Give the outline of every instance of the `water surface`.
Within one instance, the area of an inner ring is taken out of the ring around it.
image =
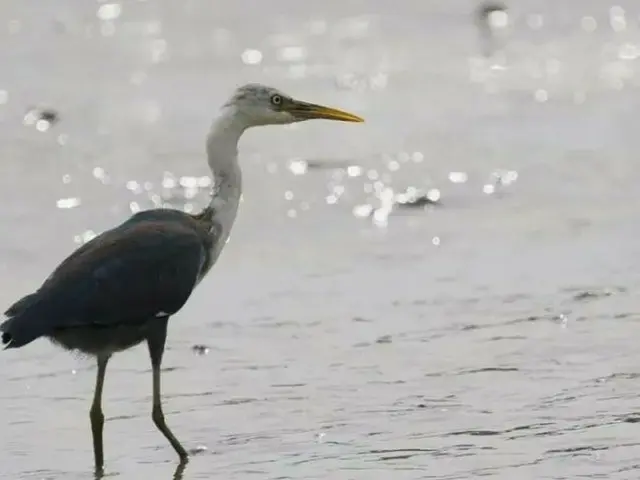
[[[6,0],[0,4],[0,192],[2,305],[35,288],[75,246],[140,209],[166,204],[195,211],[206,203],[208,180],[202,140],[216,109],[239,83],[259,80],[302,98],[346,108],[365,116],[367,124],[353,125],[316,122],[250,131],[240,144],[246,194],[226,253],[180,314],[171,321],[164,376],[167,421],[188,448],[207,447],[184,471],[184,479],[519,479],[636,478],[640,460],[637,419],[640,356],[636,339],[640,258],[638,201],[640,6],[631,1],[513,1],[506,17],[493,17],[493,31],[479,31],[474,2],[344,2],[334,6],[282,0],[261,3],[152,0],[119,4],[67,1]],[[92,479],[88,410],[95,377],[95,366],[41,341],[2,355],[0,402],[0,479]],[[141,347],[115,357],[109,366],[104,400],[107,473],[116,479],[173,478],[175,454],[151,423],[151,375],[146,349]],[[408,187],[440,199],[441,205],[424,209],[391,207]],[[39,123],[29,109],[47,105],[60,113],[56,124]],[[196,343],[209,347],[207,355],[193,354]]]

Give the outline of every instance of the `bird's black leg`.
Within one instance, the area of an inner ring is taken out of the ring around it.
[[[101,403],[103,387],[107,364],[110,357],[109,355],[99,355],[97,358],[97,372],[94,396],[90,412],[90,416],[92,431],[94,452],[95,466],[96,470],[101,470],[104,464],[103,443],[103,435],[104,415],[102,411]]]
[[[180,462],[186,462],[188,458],[188,454],[165,423],[164,415],[162,410],[161,393],[161,364],[165,345],[167,330],[168,318],[156,318],[147,336],[147,341],[151,360],[153,376],[153,403],[152,418],[156,426],[162,433],[170,443],[180,458]]]

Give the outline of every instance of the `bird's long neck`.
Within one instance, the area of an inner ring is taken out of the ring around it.
[[[216,209],[224,208],[226,203],[240,200],[242,185],[242,176],[238,160],[238,142],[241,136],[247,128],[244,122],[236,114],[231,107],[225,107],[218,118],[214,121],[208,134],[206,147],[209,165],[214,179],[214,186],[210,205]]]
[[[242,173],[238,161],[238,142],[241,136],[246,129],[247,125],[232,107],[225,107],[218,118],[214,121],[207,137],[206,146],[208,161],[214,181],[210,203],[208,208],[221,230],[217,232],[215,255],[217,257],[228,237],[236,217],[239,204],[242,193]]]

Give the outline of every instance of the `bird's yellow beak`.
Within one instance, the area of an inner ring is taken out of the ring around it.
[[[349,122],[355,122],[359,123],[364,122],[364,119],[356,115],[337,109],[320,105],[294,100],[284,108],[291,114],[300,120],[321,119]]]

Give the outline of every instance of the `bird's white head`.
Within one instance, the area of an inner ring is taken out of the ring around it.
[[[323,119],[350,122],[364,122],[362,118],[353,114],[333,108],[297,100],[286,94],[274,88],[259,84],[252,83],[239,87],[225,105],[225,108],[232,111],[237,120],[241,120],[247,128],[255,126],[289,124],[314,119]]]

